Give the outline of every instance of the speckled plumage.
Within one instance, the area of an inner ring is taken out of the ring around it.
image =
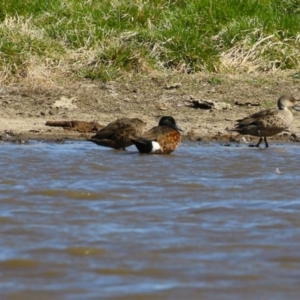
[[[152,128],[139,137],[131,140],[133,141],[140,153],[164,154],[169,154],[173,152],[177,148],[181,142],[181,135],[179,131],[181,128],[177,126],[177,125],[173,117],[168,116],[164,116],[159,120],[159,125]],[[154,150],[152,142],[157,142],[161,148],[157,150]]]
[[[116,149],[124,149],[132,145],[133,143],[131,139],[140,135],[143,134],[146,124],[146,123],[141,120],[137,118],[122,118],[114,121],[110,123],[105,127],[98,131],[95,135],[91,137],[90,141],[102,146],[109,147]]]
[[[258,144],[255,145],[257,148],[264,138],[266,147],[268,148],[267,137],[275,135],[279,133],[288,129],[291,124],[293,120],[293,116],[291,112],[288,108],[291,107],[299,111],[299,108],[296,104],[295,98],[291,96],[281,96],[278,100],[277,104],[277,108],[270,109],[261,111],[244,118],[238,120],[234,128],[230,129],[231,131],[235,131],[241,134],[248,135],[256,136],[260,138]]]

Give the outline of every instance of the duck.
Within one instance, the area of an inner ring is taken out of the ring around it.
[[[133,145],[132,138],[139,136],[144,132],[147,123],[138,118],[120,118],[110,123],[105,127],[98,131],[89,141],[93,142],[100,146],[109,147],[117,150],[121,149],[125,150],[126,147]]]
[[[300,108],[297,104],[298,100],[297,100],[292,96],[283,95],[278,99],[277,104],[277,108],[274,108],[260,111],[244,118],[237,120],[234,128],[230,129],[230,131],[238,132],[240,134],[245,135],[249,135],[259,137],[258,143],[254,145],[248,145],[251,147],[258,147],[264,139],[265,147],[268,148],[269,146],[267,137],[273,136],[289,129],[289,127],[292,123],[293,119],[293,115],[289,108],[292,108],[299,111]]]
[[[175,119],[171,116],[164,116],[160,118],[158,125],[150,129],[140,136],[136,138],[131,139],[140,153],[157,154],[169,154],[173,152],[177,148],[181,142],[181,136],[180,131],[183,131],[176,123]]]

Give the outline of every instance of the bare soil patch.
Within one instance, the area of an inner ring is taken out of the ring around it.
[[[25,78],[17,83],[0,87],[0,134],[3,140],[25,140],[29,139],[48,140],[79,139],[88,139],[94,133],[84,129],[78,130],[71,126],[58,127],[46,126],[46,121],[56,121],[72,122],[76,121],[95,122],[100,126],[104,126],[115,119],[123,117],[137,117],[147,122],[147,129],[156,125],[160,117],[164,115],[172,115],[184,130],[184,140],[230,142],[228,141],[245,142],[257,139],[252,137],[242,137],[234,133],[228,133],[226,128],[231,128],[237,119],[266,108],[276,107],[277,98],[284,94],[291,94],[299,99],[299,80],[290,74],[231,75],[213,74],[186,74],[176,73],[168,74],[154,73],[147,76],[129,74],[117,80],[106,83],[84,79],[80,80],[49,81],[45,78],[39,79]],[[300,117],[299,112],[294,112],[294,122],[289,132],[274,137],[269,141],[297,141],[300,134]],[[196,107],[195,102],[204,103],[213,103],[213,107]]]

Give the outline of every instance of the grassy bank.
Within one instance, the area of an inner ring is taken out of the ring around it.
[[[154,0],[149,1],[131,0],[52,0],[2,0],[0,4],[0,80],[10,82],[13,78],[54,74],[68,75],[109,80],[124,71],[142,72],[157,69],[177,69],[188,72],[196,72],[201,70],[230,72],[241,71],[263,71],[299,68],[300,54],[300,5],[298,0],[202,0],[178,1]]]

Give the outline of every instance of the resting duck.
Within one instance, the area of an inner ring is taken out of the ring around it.
[[[110,147],[116,149],[125,149],[133,144],[132,139],[133,138],[142,134],[143,134],[146,124],[146,123],[141,120],[137,118],[120,118],[110,123],[105,127],[98,131],[89,141],[93,142],[101,146]]]
[[[132,138],[132,141],[138,149],[140,153],[165,154],[169,154],[175,150],[179,145],[181,141],[181,135],[179,131],[183,131],[176,123],[175,119],[171,116],[164,116],[159,120],[159,124],[148,131],[147,130],[144,134],[137,138]]]

